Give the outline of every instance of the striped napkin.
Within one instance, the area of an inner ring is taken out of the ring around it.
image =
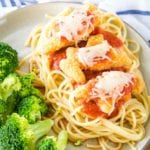
[[[97,5],[101,8],[108,11],[117,13],[120,17],[138,31],[150,45],[150,0],[108,0],[0,0],[0,16],[6,14],[6,13],[16,9],[19,8],[24,7],[27,5],[31,5],[36,3],[51,2],[57,1],[58,2],[62,1],[63,2],[73,2],[78,3],[91,2]]]
[[[37,1],[35,0],[0,0],[1,6],[2,7],[20,7],[26,5],[27,5],[28,1],[30,3],[37,3]]]
[[[121,18],[129,24],[139,32],[145,39],[150,45],[150,0],[115,0],[100,0],[98,6],[99,4],[99,7],[108,11],[117,13],[120,17]]]

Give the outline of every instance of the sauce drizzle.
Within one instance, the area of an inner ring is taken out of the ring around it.
[[[102,34],[103,35],[105,40],[107,40],[110,45],[115,48],[119,48],[123,46],[123,42],[117,37],[115,35],[108,31],[106,31],[103,29],[98,27],[97,29],[96,27],[92,34],[94,35],[98,34]]]

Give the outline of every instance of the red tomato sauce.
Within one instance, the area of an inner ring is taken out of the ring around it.
[[[116,68],[112,68],[107,70],[97,71],[90,70],[86,69],[88,70],[83,70],[85,77],[86,77],[86,81],[88,81],[97,77],[97,76],[102,74],[103,72],[115,70],[113,71],[122,71],[126,72],[128,70],[126,68],[122,67],[114,67]],[[82,84],[75,82],[73,82],[72,84],[75,90],[78,86],[82,85]],[[92,89],[93,85],[93,83],[91,87],[90,89]],[[87,84],[90,85],[92,84]]]
[[[83,103],[84,108],[83,106],[83,112],[92,117],[93,118],[101,117],[106,118],[107,116],[107,114],[101,111],[99,107],[100,106],[98,106],[96,101],[98,100],[95,99],[91,99],[93,100],[85,101]]]
[[[83,70],[84,73],[87,81],[91,80],[92,79],[97,77],[95,76],[101,75],[102,72],[101,71],[97,71],[87,70]]]
[[[125,96],[126,95],[130,93],[131,93],[132,89],[132,85],[131,84],[128,86],[124,87],[123,92],[124,94],[125,92]]]
[[[83,103],[83,112],[92,117],[93,118],[101,117],[106,118],[110,118],[114,117],[118,114],[120,109],[125,102],[129,100],[131,96],[132,87],[131,83],[129,86],[125,87],[124,88],[123,92],[125,95],[119,100],[115,103],[115,107],[112,113],[109,115],[101,110],[97,103],[98,103],[98,101],[99,99],[84,100]]]
[[[81,48],[86,46],[87,42],[88,41],[81,41],[78,43],[78,47]]]
[[[131,79],[132,83],[129,83],[129,85],[124,87],[123,91],[121,92],[124,93],[124,96],[127,95],[131,94],[133,88],[136,82],[136,80],[137,79],[133,78]]]
[[[49,55],[50,67],[51,69],[56,70],[60,70],[59,64],[62,59],[66,58],[66,50],[64,49],[57,51]]]
[[[83,112],[90,116],[90,117],[95,118],[100,117],[105,118],[109,118],[107,119],[114,117],[118,114],[120,109],[121,109],[122,106],[126,101],[122,99],[117,102],[116,101],[115,108],[111,114],[109,115],[101,110],[99,106],[98,106],[96,101],[98,100],[93,99],[95,100],[84,101],[83,104]]]
[[[109,44],[113,47],[118,48],[123,46],[123,43],[120,39],[110,32],[104,30],[100,28],[95,28],[95,29],[92,34],[94,35],[98,34],[102,34],[103,35],[105,40],[107,40]]]
[[[107,70],[98,71],[88,70],[83,70],[85,76],[87,81],[92,80],[90,79],[97,78],[95,77],[102,74],[102,72],[110,71],[114,70],[112,71],[122,71],[126,72],[128,70],[124,67],[114,67],[116,68],[112,68]]]
[[[103,70],[106,72],[107,71],[120,71],[127,72],[128,69],[127,68],[123,66],[124,67],[115,67],[107,70]]]

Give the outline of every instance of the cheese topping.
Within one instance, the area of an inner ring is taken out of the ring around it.
[[[77,51],[77,56],[80,63],[82,63],[82,65],[91,67],[99,61],[104,60],[104,59],[111,60],[109,56],[107,56],[107,51],[108,53],[111,47],[106,40],[104,41],[100,44],[94,46],[82,48],[79,48],[78,53]]]
[[[134,78],[133,74],[129,73],[125,73],[120,71],[112,71],[108,72],[103,72],[101,76],[97,76],[97,81],[92,91],[91,95],[94,97],[98,97],[102,100],[106,100],[110,98],[113,100],[115,100],[121,97],[125,94],[123,90],[124,90],[124,88],[129,86],[133,84],[133,83],[132,79]]]
[[[80,10],[76,8],[67,16],[60,16],[58,20],[56,22],[56,27],[57,25],[59,27],[59,31],[57,32],[52,31],[52,32],[55,36],[56,34],[60,37],[58,38],[64,37],[69,41],[75,40],[76,41],[84,40],[85,39],[89,36],[89,32],[88,30],[90,27],[93,31],[94,30],[94,26],[92,22],[93,18],[94,20],[94,15],[90,14],[90,15],[87,14],[87,10],[86,9],[82,9]],[[81,30],[82,34],[80,32]]]

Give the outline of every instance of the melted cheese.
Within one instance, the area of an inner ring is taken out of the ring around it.
[[[99,105],[102,111],[109,114],[110,115],[113,111],[115,108],[115,104],[117,99],[121,98],[125,93],[123,91],[125,86],[129,86],[133,84],[132,79],[134,78],[133,74],[121,72],[122,71],[112,71],[108,72],[103,72],[101,76],[97,76],[96,80],[98,81],[96,83],[92,90],[91,95],[93,97],[101,98],[100,99],[101,101]],[[112,103],[110,104],[109,105],[107,99],[112,99]]]
[[[85,9],[80,9],[80,10],[76,8],[67,16],[60,16],[58,20],[56,22],[56,26],[60,27],[58,32],[54,31],[52,31],[52,34],[55,35],[59,36],[59,38],[64,37],[69,41],[75,40],[76,41],[84,40],[85,39],[89,36],[89,32],[88,30],[90,27],[93,31],[94,30],[94,26],[92,22],[91,22],[94,17],[94,15],[90,14],[91,15],[87,15],[87,10]],[[78,32],[83,31],[82,34]]]
[[[92,90],[92,96],[99,97],[100,97],[101,100],[106,100],[110,98],[114,100],[115,98],[115,100],[123,96],[124,94],[123,89],[124,91],[124,87],[128,86],[133,84],[132,79],[134,78],[133,74],[121,72],[122,71],[112,71],[108,72],[103,72],[101,76],[97,76],[97,81],[95,85]]]
[[[77,51],[77,56],[80,63],[85,66],[91,67],[99,61],[106,59],[109,60],[111,59],[107,56],[107,51],[108,53],[111,47],[108,43],[107,41],[103,41],[102,43],[94,46],[82,48],[79,48],[78,53]]]

